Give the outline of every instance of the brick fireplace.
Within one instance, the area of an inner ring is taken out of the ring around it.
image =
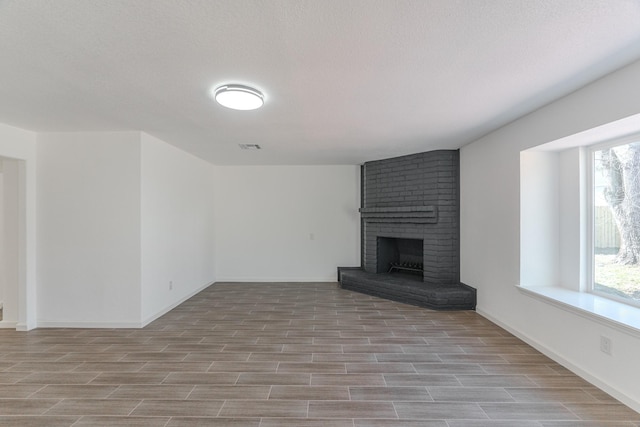
[[[459,282],[459,152],[455,150],[438,150],[424,153],[364,163],[362,167],[361,227],[362,231],[362,264],[360,268],[339,268],[339,277],[342,287],[428,307],[448,309],[457,308],[475,308],[475,290]],[[439,290],[439,297],[434,294],[435,290]]]

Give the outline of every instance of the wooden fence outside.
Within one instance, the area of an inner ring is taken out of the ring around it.
[[[613,250],[617,251],[620,246],[620,237],[614,217],[609,207],[605,206],[596,206],[595,211],[594,232],[596,251],[596,253],[606,251],[604,252],[609,252]]]

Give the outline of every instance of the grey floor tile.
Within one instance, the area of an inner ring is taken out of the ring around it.
[[[83,416],[77,423],[73,424],[73,427],[109,427],[113,426],[124,427],[164,427],[169,422],[170,418],[168,417],[146,417],[124,416]]]
[[[597,403],[598,401],[594,396],[578,388],[509,388],[505,390],[518,402],[532,402],[530,403],[541,402],[570,403]]]
[[[172,372],[161,382],[164,384],[189,384],[193,385],[202,384],[217,384],[228,385],[235,384],[241,374],[235,373],[228,373],[224,372],[216,373],[204,373],[182,372]]]
[[[271,391],[269,395],[269,399],[288,400],[348,400],[350,399],[348,387],[330,386],[272,386]]]
[[[134,416],[160,416],[179,417],[183,416],[206,417],[215,417],[217,416],[224,401],[206,400],[143,400],[130,414]]]
[[[188,399],[203,400],[250,400],[267,399],[272,388],[272,386],[266,385],[260,385],[256,386],[244,385],[211,386],[207,385],[196,385],[188,396]],[[274,388],[278,386],[273,386]]]
[[[381,363],[387,363],[391,362],[396,363],[438,363],[443,361],[438,355],[434,353],[419,353],[403,354],[384,353],[380,354],[375,355],[377,361]]]
[[[471,374],[485,374],[485,372],[479,364],[465,363],[414,363],[413,366],[418,373],[435,374],[452,374],[456,375]]]
[[[311,385],[318,386],[324,385],[347,386],[385,386],[385,380],[383,374],[312,374],[311,381]]]
[[[96,399],[77,399],[64,399],[47,411],[45,415],[119,415],[124,416],[129,415],[134,408],[140,403],[140,400],[118,400]]]
[[[172,372],[206,372],[212,364],[209,360],[204,362],[149,362],[144,364],[140,371],[141,372],[158,372],[168,374]]]
[[[278,368],[278,362],[253,362],[251,361],[247,362],[225,361],[215,361],[209,366],[208,372],[258,372],[262,373],[275,372]]]
[[[547,427],[639,427],[640,423],[629,422],[619,421],[542,421],[540,426]]]
[[[400,419],[416,419],[420,420],[439,419],[449,420],[460,419],[470,420],[475,419],[486,419],[488,418],[484,411],[475,403],[453,402],[394,402],[395,409]]]
[[[384,374],[386,385],[391,386],[458,386],[461,385],[456,376],[448,374]]]
[[[349,419],[323,419],[293,418],[289,419],[283,418],[263,418],[259,427],[353,427],[353,420]]]
[[[350,387],[349,389],[350,395],[352,400],[387,401],[434,401],[425,387]]]
[[[0,415],[39,415],[44,413],[59,403],[59,399],[30,399],[26,400],[22,399],[0,399]]]
[[[303,418],[307,416],[307,410],[308,402],[300,400],[251,400],[243,401],[235,400],[233,401],[229,400],[224,403],[219,415],[223,417],[270,417],[268,418],[276,417]]]
[[[0,386],[0,399],[8,398],[15,399],[21,399],[26,398],[32,395],[43,388],[43,385],[39,384],[15,384],[9,385],[5,384],[5,385]]]
[[[472,311],[438,312],[345,291],[330,283],[216,283],[142,329],[38,329],[24,333],[0,329],[0,426],[96,426],[321,427],[640,427],[640,415]]]
[[[248,357],[248,361],[255,362],[279,362],[302,363],[308,363],[313,361],[313,353],[253,353]]]
[[[447,427],[449,426],[446,421],[438,420],[386,420],[364,419],[354,419],[354,427]]]
[[[377,362],[376,358],[374,354],[362,353],[350,353],[346,354],[342,353],[315,353],[312,358],[313,362],[324,363],[360,363]]]
[[[491,419],[512,420],[575,420],[579,419],[576,415],[567,409],[564,405],[553,403],[480,403],[480,406]]]
[[[107,372],[100,374],[91,380],[91,384],[159,384],[163,382],[167,376],[167,373],[163,373],[147,372],[143,373],[137,372],[130,373],[112,372]]]
[[[260,427],[260,418],[238,418],[218,417],[214,418],[192,417],[172,417],[166,427]]]
[[[390,363],[381,362],[377,363],[347,363],[346,368],[348,373],[381,373],[385,374],[396,373],[416,373],[416,370],[413,364],[407,363]]]
[[[121,385],[108,396],[111,399],[168,399],[181,400],[187,398],[194,388],[192,384],[186,385],[155,385]]]
[[[277,367],[277,372],[280,373],[341,373],[343,374],[347,372],[344,363],[330,363],[314,362],[308,363],[286,362],[280,362]]]
[[[621,421],[625,420],[640,423],[640,414],[621,404],[613,403],[566,403],[565,406],[583,420],[617,421]]]
[[[533,387],[537,385],[525,375],[456,375],[456,377],[461,384],[466,387]]]
[[[118,389],[118,386],[112,385],[48,385],[43,387],[31,396],[29,397],[34,399],[51,398],[93,398],[91,399],[105,398]]]
[[[311,380],[311,374],[303,373],[241,373],[237,381],[237,385],[309,385]]]
[[[518,420],[516,423],[512,420],[508,421],[490,420],[448,420],[447,423],[448,427],[542,427],[542,425],[537,421]]]
[[[311,401],[309,404],[309,417],[316,418],[374,418],[383,419],[387,418],[396,419],[397,417],[393,404],[390,402],[371,402],[359,401],[329,402]]]
[[[16,416],[0,416],[0,425],[4,427],[68,427],[72,425],[80,425],[75,423],[79,420],[79,417],[46,416],[37,416],[20,415]]]
[[[434,401],[465,402],[514,402],[515,400],[505,389],[497,387],[426,387]]]

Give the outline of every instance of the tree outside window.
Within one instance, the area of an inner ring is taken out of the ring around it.
[[[593,291],[599,294],[628,302],[640,306],[640,141],[626,144],[594,151],[593,224]]]

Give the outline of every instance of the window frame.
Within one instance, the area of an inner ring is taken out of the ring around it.
[[[596,296],[628,305],[632,307],[640,308],[640,302],[630,298],[625,298],[599,291],[595,287],[595,210],[595,152],[640,141],[640,132],[625,136],[604,141],[587,146],[586,164],[586,175],[587,181],[586,202],[587,216],[586,251],[587,255],[585,268],[586,288],[586,292]]]

